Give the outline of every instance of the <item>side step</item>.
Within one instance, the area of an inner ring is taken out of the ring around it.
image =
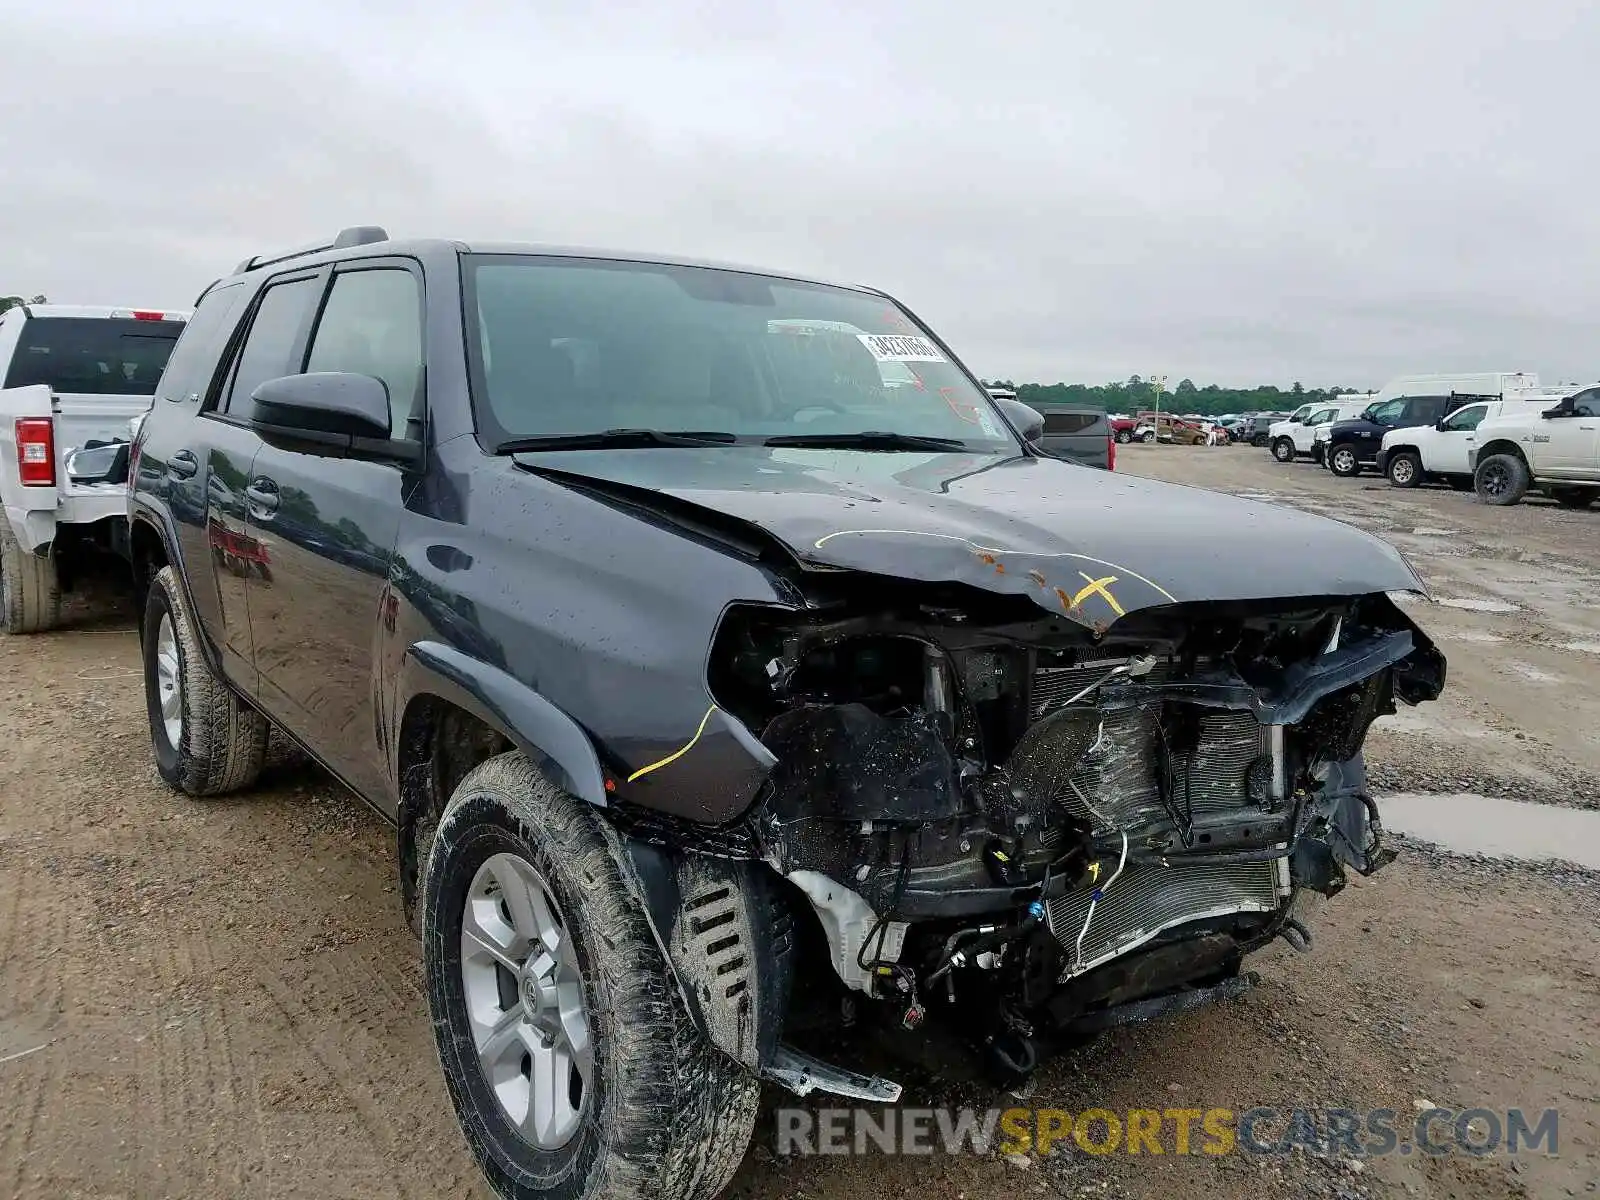
[[[805,1096],[814,1090],[818,1090],[862,1101],[894,1103],[901,1097],[901,1084],[879,1077],[865,1075],[827,1063],[788,1045],[778,1045],[770,1063],[762,1072],[762,1076],[787,1088],[798,1096]]]

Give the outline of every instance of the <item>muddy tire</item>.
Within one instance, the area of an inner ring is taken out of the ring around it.
[[[730,1180],[743,1158],[756,1118],[759,1082],[709,1043],[693,1025],[625,871],[617,838],[590,807],[560,791],[518,752],[489,759],[467,775],[450,799],[426,856],[420,902],[425,975],[438,1053],[454,1107],[470,1149],[497,1194],[516,1200],[649,1197],[653,1200],[712,1200]]]
[[[173,568],[167,565],[156,574],[149,589],[142,629],[143,672],[152,745],[159,774],[171,786],[193,797],[218,795],[252,786],[265,763],[269,731],[268,722],[213,674],[199,647],[198,632]]]
[[[1329,470],[1335,475],[1342,478],[1351,478],[1360,474],[1362,467],[1356,450],[1352,445],[1344,443],[1331,446],[1327,453],[1326,464]]]
[[[1294,442],[1287,436],[1278,438],[1272,442],[1271,451],[1274,458],[1281,463],[1292,463],[1296,457]]]
[[[1421,481],[1423,474],[1420,458],[1414,451],[1400,451],[1390,458],[1386,465],[1386,475],[1391,485],[1403,488],[1415,488]]]
[[[61,595],[54,561],[49,557],[41,558],[25,550],[18,541],[6,517],[0,512],[0,630],[15,635],[39,633],[53,629],[59,624]]]
[[[1550,488],[1549,495],[1559,506],[1565,509],[1582,511],[1589,508],[1600,494],[1590,488]]]
[[[1475,491],[1482,502],[1495,506],[1510,506],[1521,501],[1531,486],[1531,477],[1526,463],[1515,454],[1495,454],[1478,463],[1474,477]]]

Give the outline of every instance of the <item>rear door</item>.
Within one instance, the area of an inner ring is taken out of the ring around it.
[[[270,573],[251,578],[249,607],[262,709],[317,750],[329,766],[370,801],[393,810],[379,728],[377,638],[387,585],[389,559],[397,536],[406,490],[415,478],[394,464],[326,456],[262,441],[245,488],[250,534],[271,563]],[[391,437],[418,439],[423,408],[422,274],[413,262],[373,258],[336,269],[303,359],[292,370],[354,372],[383,380],[391,398]]]
[[[205,556],[212,584],[209,600],[212,640],[222,653],[228,673],[242,690],[255,694],[259,685],[248,604],[250,580],[271,577],[271,559],[248,528],[246,493],[261,439],[246,423],[250,414],[250,395],[261,382],[287,374],[301,356],[324,276],[304,271],[275,280],[261,291],[243,336],[236,343],[226,375],[197,425],[197,444],[187,453],[189,469],[197,471],[203,488]]]

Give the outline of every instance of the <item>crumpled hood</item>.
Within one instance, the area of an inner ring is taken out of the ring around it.
[[[944,453],[898,453],[731,446],[552,452],[515,455],[518,464],[557,481],[572,479],[656,492],[755,525],[777,539],[803,563],[927,581],[950,581],[1030,596],[1048,610],[1102,630],[1125,613],[1172,603],[1350,595],[1425,589],[1399,552],[1379,538],[1333,520],[1213,492],[1086,468],[1051,459]]]

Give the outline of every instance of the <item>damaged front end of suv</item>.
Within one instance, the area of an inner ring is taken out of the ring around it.
[[[938,1071],[1013,1081],[1054,1052],[1110,1027],[1198,1006],[1250,987],[1241,960],[1279,935],[1304,950],[1311,936],[1294,915],[1299,892],[1338,893],[1351,871],[1370,875],[1393,857],[1365,781],[1361,745],[1375,718],[1440,694],[1444,659],[1387,592],[1422,588],[1401,558],[1385,546],[1376,590],[1360,591],[1347,572],[1335,590],[1278,600],[1236,581],[1216,600],[1080,554],[1001,550],[918,531],[861,531],[848,550],[812,530],[800,539],[788,602],[733,602],[724,611],[706,657],[712,705],[696,731],[732,731],[755,797],[738,820],[710,828],[617,803],[612,813],[630,839],[645,894],[693,1009],[719,1046],[800,1092],[816,1087],[864,1098],[892,1098],[897,1088],[802,1049],[837,1045],[842,1022]],[[704,773],[718,752],[703,738],[685,750]],[[1346,527],[1317,523],[1370,546],[1383,545]]]

